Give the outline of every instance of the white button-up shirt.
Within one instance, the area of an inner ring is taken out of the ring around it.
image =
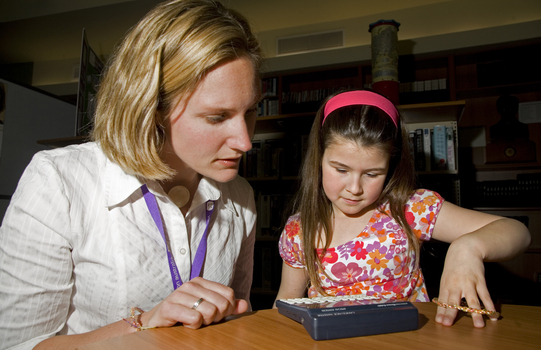
[[[208,232],[208,246],[201,277],[232,287],[237,297],[248,300],[252,278],[256,215],[253,192],[248,183],[239,177],[228,183],[218,183],[205,177],[201,180],[186,218],[155,181],[146,181],[125,173],[119,166],[109,161],[94,142],[81,145],[37,153],[22,176],[0,228],[0,349],[11,347],[28,350],[41,341],[56,334],[70,334],[87,332],[129,316],[130,307],[137,306],[145,310],[151,309],[174,290],[166,253],[166,246],[148,210],[140,188],[146,182],[149,189],[155,196],[160,210],[168,243],[183,281],[189,281],[192,261],[206,226],[205,213],[207,199],[216,201]]]

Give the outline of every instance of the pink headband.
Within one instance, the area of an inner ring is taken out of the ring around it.
[[[339,108],[347,106],[358,105],[368,105],[377,107],[384,111],[392,120],[397,127],[398,112],[394,104],[384,97],[376,93],[369,91],[362,91],[351,91],[338,94],[329,100],[326,104],[324,110],[324,118],[322,124],[322,126],[329,114]]]

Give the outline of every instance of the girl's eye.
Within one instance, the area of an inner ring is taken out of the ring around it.
[[[346,173],[347,173],[347,170],[338,168],[336,168],[336,171],[339,173],[343,173],[341,174]]]

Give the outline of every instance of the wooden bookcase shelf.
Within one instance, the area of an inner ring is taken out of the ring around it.
[[[398,108],[406,124],[414,123],[431,122],[436,123],[442,121],[454,121],[459,122],[463,114],[466,103],[465,99],[458,101],[454,101],[434,102],[417,104],[399,105]]]

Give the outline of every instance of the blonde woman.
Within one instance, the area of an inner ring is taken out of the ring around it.
[[[99,90],[93,136],[94,142],[38,153],[23,173],[0,230],[0,348],[26,349],[69,348],[147,328],[173,326],[179,323],[191,328],[197,328],[249,309],[256,213],[252,189],[245,180],[237,176],[240,159],[250,148],[259,93],[259,69],[262,60],[258,43],[244,18],[215,1],[199,0],[177,0],[160,4],[132,29],[110,61]]]

